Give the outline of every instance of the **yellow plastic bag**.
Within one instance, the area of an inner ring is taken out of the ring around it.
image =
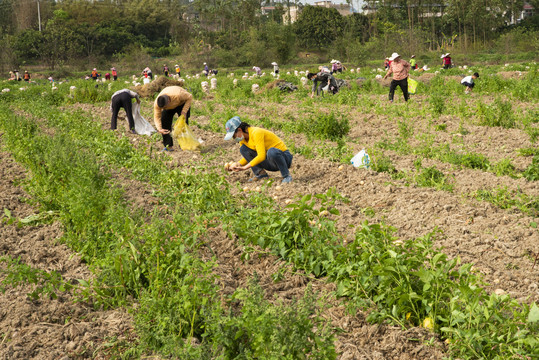
[[[408,78],[408,92],[411,94],[415,94],[417,89],[418,83],[417,81],[410,78]]]
[[[173,138],[178,142],[182,150],[186,150],[193,151],[200,150],[201,145],[192,132],[189,127],[186,123],[185,116],[181,115],[176,122],[173,129],[172,134]]]

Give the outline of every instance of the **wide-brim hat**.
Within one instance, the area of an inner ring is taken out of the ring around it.
[[[333,59],[329,62],[332,64],[336,63],[336,60]]]
[[[203,65],[206,65],[208,63],[204,62]]]
[[[93,67],[93,71],[96,71],[98,69],[94,68]]]
[[[440,58],[444,59],[443,58],[447,55],[446,54],[442,54]]]
[[[179,67],[178,63],[177,65],[176,63],[175,67]]]
[[[449,51],[445,56],[449,56],[450,55]]]
[[[415,58],[415,55],[411,55],[411,58]]]
[[[275,62],[272,62],[271,65],[275,65],[273,66],[279,65]]]
[[[226,122],[225,128],[226,130],[226,136],[225,134],[224,140],[230,140],[233,138],[234,134],[239,126],[240,126],[241,122],[240,118],[238,116],[234,116]]]
[[[114,67],[112,67],[111,70],[114,71],[117,69]]]
[[[389,59],[391,61],[395,60],[397,58],[401,56],[397,53],[395,52],[394,52]]]

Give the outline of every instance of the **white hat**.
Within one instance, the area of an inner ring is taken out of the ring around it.
[[[96,71],[98,69],[94,68],[93,67],[93,71]]]
[[[449,51],[445,56],[449,56],[450,55]]]
[[[275,62],[272,62],[271,65],[275,65],[273,66],[279,65]]]
[[[395,52],[394,52],[389,59],[391,61],[395,60],[397,58],[401,56],[397,53]]]
[[[336,63],[336,60],[333,59],[329,62],[332,64]]]
[[[179,67],[180,66],[176,64],[175,67]]]
[[[447,55],[445,54],[443,54],[442,53],[441,58],[443,58]]]
[[[204,62],[203,65],[206,65],[208,63]]]

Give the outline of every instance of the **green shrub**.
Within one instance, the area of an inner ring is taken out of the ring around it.
[[[320,139],[327,139],[336,141],[347,135],[349,133],[350,129],[349,119],[343,114],[338,116],[333,113],[326,114],[321,113],[302,121],[300,128],[301,132],[313,137]]]
[[[532,181],[538,181],[539,179],[539,155],[535,154],[532,160],[532,164],[530,164],[523,173],[523,175],[527,180]]]
[[[444,112],[445,108],[445,102],[446,102],[445,98],[440,95],[436,93],[432,94],[429,98],[429,102],[432,113],[436,115],[440,115]]]

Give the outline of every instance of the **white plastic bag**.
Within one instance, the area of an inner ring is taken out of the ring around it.
[[[370,166],[370,156],[366,153],[365,149],[362,149],[361,151],[354,156],[351,160],[352,165],[357,168],[361,168],[362,167],[368,169]]]
[[[135,130],[137,134],[146,135],[150,135],[156,131],[150,123],[141,116],[140,111],[140,104],[138,103],[134,103],[132,108],[132,112],[135,126]]]

